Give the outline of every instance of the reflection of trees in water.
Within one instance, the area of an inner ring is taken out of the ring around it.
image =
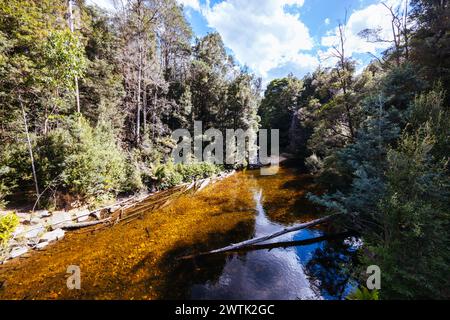
[[[230,243],[242,241],[252,237],[255,229],[254,220],[249,220],[238,223],[236,227],[225,234],[218,234],[214,233],[210,234],[208,241],[196,244],[193,246],[181,246],[166,254],[161,263],[161,267],[164,272],[159,280],[159,284],[157,289],[160,299],[189,299],[191,294],[191,289],[194,284],[203,284],[209,281],[213,283],[218,281],[228,260],[231,259],[231,255],[215,255],[204,257],[200,257],[187,260],[176,260],[180,257],[193,250],[196,252],[202,252],[217,248]]]
[[[320,281],[320,290],[325,299],[343,299],[350,293],[349,291],[357,284],[353,274],[354,269],[357,264],[357,252],[347,245],[342,241],[332,241],[330,242],[326,242],[319,248],[315,250],[311,258],[306,265],[306,271],[308,275]]]
[[[223,199],[216,197],[210,197],[207,205],[220,206],[220,215],[236,212],[244,212],[248,211],[248,219],[238,222],[234,228],[225,233],[210,233],[206,241],[188,246],[180,246],[171,252],[167,253],[161,264],[165,271],[158,289],[161,299],[189,299],[191,294],[191,289],[194,284],[216,283],[222,274],[225,266],[231,257],[230,255],[215,255],[204,257],[199,257],[185,261],[177,261],[176,258],[190,253],[207,251],[225,246],[231,243],[235,243],[249,239],[254,237],[255,225],[254,201],[253,196],[244,197],[243,190],[249,194],[253,195],[252,190],[259,190],[259,184],[253,172],[245,173],[243,171],[230,179],[238,179],[239,187],[227,189],[227,198]],[[245,255],[241,255],[240,258],[245,259]]]

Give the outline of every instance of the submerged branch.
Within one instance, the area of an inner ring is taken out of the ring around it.
[[[262,250],[280,248],[284,248],[296,246],[304,246],[321,242],[345,238],[357,235],[357,233],[352,231],[348,231],[344,232],[312,238],[302,240],[292,241],[279,242],[266,244],[260,244],[250,245],[236,249],[232,249],[225,251],[219,253],[242,252]],[[211,255],[218,254],[216,253],[206,252],[199,254],[184,256],[178,259],[181,260],[186,260],[198,257]]]
[[[285,234],[301,230],[310,227],[318,225],[327,222],[342,214],[336,214],[328,216],[308,222],[291,226],[293,227],[286,228],[270,235],[268,235],[248,240],[235,244],[230,245],[222,248],[199,254],[200,255],[214,254],[238,250],[261,242],[270,240],[278,237]]]

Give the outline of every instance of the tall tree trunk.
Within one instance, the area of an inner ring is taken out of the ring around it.
[[[139,1],[138,34],[138,76],[137,91],[136,126],[136,144],[139,145],[140,143],[140,136],[141,114],[141,102],[142,86],[143,52],[143,45],[142,41],[143,29],[142,19],[143,19],[142,5]]]
[[[404,20],[404,24],[403,28],[405,45],[405,56],[406,60],[409,60],[409,46],[408,27],[407,25],[408,21],[408,1],[410,0],[405,0],[405,5]]]
[[[75,90],[76,100],[77,112],[80,113],[81,113],[80,101],[79,89],[78,78],[76,75],[74,80],[75,82]],[[72,6],[72,1],[70,0],[68,0],[68,5],[69,21],[69,26],[72,33],[74,33],[74,22]]]
[[[141,121],[140,117],[141,109],[141,91],[142,71],[142,46],[140,42],[139,47],[139,53],[138,74],[137,95],[137,100],[136,121],[136,144],[139,145],[140,143],[140,125]]]
[[[157,91],[158,89],[156,85],[155,87],[154,100],[153,104],[152,125],[153,125],[152,132],[152,140],[154,141],[155,136],[156,124],[156,120],[157,102]]]
[[[347,68],[345,58],[345,24],[340,23],[339,26],[340,51],[338,51],[340,61],[340,65],[342,73],[341,75],[338,68],[338,75],[341,79],[341,86],[343,91],[344,97],[344,104],[347,118],[348,126],[350,133],[351,139],[354,140],[355,136],[355,132],[349,103],[348,101],[347,78]],[[345,20],[347,22],[347,15]]]
[[[29,134],[29,130],[27,120],[26,113],[21,98],[19,97],[20,104],[21,106],[24,124],[25,131],[27,139],[27,143],[31,162],[33,178],[34,178],[35,188],[37,200],[38,203],[40,195],[37,177],[33,152],[32,148],[31,139]]]
[[[145,84],[143,92],[143,127],[144,133],[146,136],[147,132],[147,87]]]

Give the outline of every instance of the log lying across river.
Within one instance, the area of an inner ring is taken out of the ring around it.
[[[334,214],[322,218],[299,224],[283,229],[275,233],[268,235],[255,238],[231,245],[218,249],[193,255],[185,256],[178,259],[182,260],[196,257],[227,252],[231,251],[235,251],[266,241],[273,239],[285,234],[297,231],[314,226],[327,222],[342,214]]]

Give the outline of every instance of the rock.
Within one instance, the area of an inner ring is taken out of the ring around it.
[[[76,211],[74,214],[75,219],[77,219],[77,222],[83,222],[89,219],[90,211],[86,209],[80,211]]]
[[[16,240],[11,238],[8,243],[8,247],[12,248],[13,247],[18,246],[20,245],[19,241]]]
[[[33,238],[27,239],[26,244],[27,245],[30,247],[32,247],[36,246],[39,242],[40,241],[39,237],[37,237]]]
[[[12,234],[13,239],[14,238],[23,233],[24,231],[25,233],[25,227],[22,225],[18,225]]]
[[[58,211],[60,212],[54,212],[51,217],[49,221],[50,224],[53,230],[60,228],[62,225],[70,223],[73,223],[71,214],[67,212],[63,211]]]
[[[188,186],[186,189],[186,191],[192,189],[195,185],[196,182],[194,181],[192,181]]]
[[[45,230],[44,226],[40,225],[37,225],[30,227],[27,229],[26,228],[26,232],[24,235],[25,238],[29,239],[38,237],[41,233],[45,232]]]
[[[50,217],[51,215],[48,210],[40,210],[35,212],[34,211],[34,216],[39,217],[37,218],[41,218]]]
[[[101,211],[96,211],[91,214],[98,220],[101,220]]]
[[[33,225],[42,224],[43,220],[41,218],[37,217],[32,217],[30,223],[31,221],[31,225]]]
[[[31,214],[25,213],[16,213],[16,214],[19,219],[20,223],[22,223],[27,222],[31,220]]]
[[[202,190],[207,186],[208,186],[211,180],[212,179],[208,178],[204,180],[203,181],[200,185],[197,191],[198,192]]]
[[[36,250],[41,250],[45,248],[45,247],[49,245],[49,242],[45,241],[45,242],[38,243],[35,247]]]
[[[29,248],[26,246],[19,246],[21,247],[16,247],[11,250],[10,255],[11,258],[15,258],[20,256],[28,252]]]
[[[65,231],[61,229],[56,229],[56,230],[49,232],[45,233],[40,239],[40,242],[50,242],[62,239],[64,237],[65,233]]]
[[[119,205],[114,206],[110,207],[108,211],[110,212],[108,213],[113,213],[121,208],[121,206]]]

